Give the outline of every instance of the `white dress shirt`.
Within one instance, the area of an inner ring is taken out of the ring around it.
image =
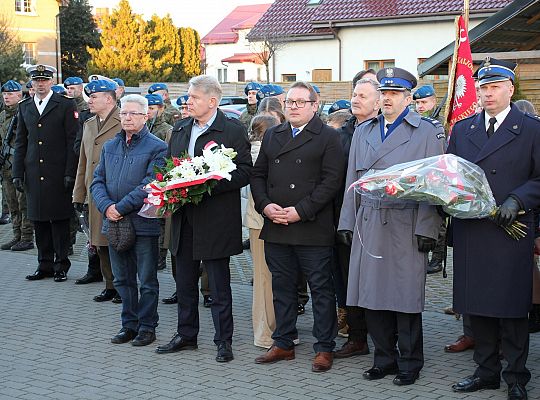
[[[34,95],[34,101],[38,111],[40,115],[42,114],[48,102],[52,96],[53,92],[51,89],[44,99],[39,99],[37,95]],[[41,101],[41,105],[40,103]]]
[[[495,117],[497,121],[494,126],[494,132],[496,132],[498,128],[503,122],[509,113],[511,109],[510,105],[498,114],[493,117]],[[489,127],[489,121],[491,117],[486,112],[485,115],[485,129],[487,133],[487,131]]]

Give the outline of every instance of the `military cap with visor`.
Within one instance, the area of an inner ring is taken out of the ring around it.
[[[58,71],[54,67],[47,65],[39,64],[37,65],[33,65],[26,68],[27,73],[29,73],[32,80],[33,79],[52,79],[54,74]]]
[[[417,79],[409,72],[401,68],[393,67],[387,67],[389,68],[384,68],[378,71],[376,76],[380,84],[378,90],[381,91],[403,91],[407,90],[410,91],[417,86]]]
[[[478,81],[481,86],[485,84],[504,81],[509,80],[513,82],[515,81],[515,69],[517,66],[517,64],[509,61],[494,59],[496,58],[487,57],[482,63],[477,71]]]

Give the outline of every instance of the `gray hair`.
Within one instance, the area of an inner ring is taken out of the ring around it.
[[[368,78],[362,78],[358,80],[357,79],[355,87],[360,84],[369,84],[376,90],[378,90],[379,86],[379,83],[372,79]]]
[[[141,106],[142,110],[145,114],[148,112],[148,100],[144,97],[140,95],[136,94],[130,94],[125,96],[120,99],[121,107],[122,109],[126,103],[133,103],[137,104]]]
[[[216,78],[212,76],[206,75],[200,75],[194,77],[189,80],[189,87],[193,86],[196,89],[200,90],[207,95],[209,95],[217,98],[219,104],[221,100],[222,96],[222,89],[220,84]]]

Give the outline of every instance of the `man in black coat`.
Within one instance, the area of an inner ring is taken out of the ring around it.
[[[68,252],[70,242],[69,231],[69,220],[73,213],[72,194],[78,161],[72,147],[79,125],[75,100],[55,93],[51,90],[53,74],[57,71],[51,66],[37,65],[28,68],[36,96],[23,100],[19,105],[19,121],[17,129],[12,175],[15,187],[20,191],[25,191],[27,200],[27,215],[29,220],[33,221],[38,252],[38,267],[34,274],[26,276],[27,280],[37,280],[53,276],[56,282],[66,281],[70,264]]]
[[[529,345],[528,314],[532,301],[532,286],[534,234],[534,210],[540,206],[540,122],[536,116],[522,113],[510,102],[514,91],[513,81],[515,64],[488,58],[478,72],[483,112],[459,122],[454,126],[447,151],[475,163],[484,170],[499,209],[493,220],[485,219],[454,219],[452,223],[452,236],[454,264],[454,301],[453,308],[456,312],[469,315],[475,341],[474,360],[478,365],[475,374],[452,386],[455,392],[471,392],[482,389],[495,389],[500,387],[501,363],[499,359],[499,345],[508,364],[501,375],[508,385],[508,399],[527,399],[525,386],[532,376],[526,367]],[[509,227],[516,219],[526,225],[527,235],[518,241],[514,240],[501,228]]]
[[[222,93],[218,81],[210,76],[202,75],[190,79],[188,92],[189,98],[187,103],[191,117],[183,120],[176,124],[169,144],[167,157],[179,157],[187,152],[191,156],[200,156],[205,145],[211,141],[235,150],[237,154],[234,160],[237,168],[231,174],[232,180],[221,180],[213,189],[211,195],[206,195],[198,205],[189,204],[182,207],[171,216],[171,232],[170,251],[176,258],[176,282],[178,302],[178,324],[177,333],[169,343],[158,347],[156,353],[167,353],[197,348],[197,338],[199,330],[198,299],[198,284],[200,264],[202,260],[207,270],[212,299],[211,311],[215,329],[214,343],[218,346],[216,361],[227,362],[233,359],[232,346],[233,324],[229,261],[231,255],[242,253],[242,230],[240,198],[240,188],[248,184],[250,171],[252,166],[250,148],[245,128],[239,121],[226,117],[218,108]]]
[[[272,336],[274,344],[266,354],[256,359],[255,363],[268,363],[295,358],[293,341],[297,338],[296,322],[297,316],[297,291],[296,284],[299,270],[304,273],[311,289],[314,320],[313,333],[317,340],[314,346],[316,354],[312,367],[313,372],[324,372],[332,367],[337,321],[331,262],[335,231],[333,201],[341,185],[344,174],[344,156],[338,133],[324,124],[316,114],[318,108],[317,95],[312,86],[303,82],[297,82],[291,86],[285,102],[288,121],[266,131],[252,176],[251,187],[256,209],[265,219],[260,238],[265,241],[265,257],[272,276],[276,328]]]

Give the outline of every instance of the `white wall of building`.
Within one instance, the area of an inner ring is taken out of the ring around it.
[[[288,43],[276,53],[275,60],[275,67],[276,71],[275,78],[276,81],[282,81],[283,74],[296,74],[296,81],[312,81],[312,69],[332,69],[332,80],[338,80],[338,49],[337,40],[329,40],[296,41]]]
[[[245,37],[249,30],[241,30],[239,33],[239,39],[237,43],[219,44],[209,44],[205,45],[206,53],[206,74],[216,77],[221,82],[238,82],[238,70],[245,70],[245,81],[261,81],[265,79],[266,74],[264,65],[252,63],[221,63],[223,59],[230,57],[237,53],[253,53],[253,48]],[[225,78],[225,69],[227,77]]]
[[[416,75],[419,58],[427,58],[454,40],[455,30],[453,21],[432,22],[341,28],[339,32],[342,48],[341,80],[351,80],[358,71],[364,69],[364,62],[368,60],[395,60],[395,65],[405,69]],[[296,80],[312,81],[311,73],[312,69],[332,69],[332,80],[339,81],[339,42],[335,39],[329,40],[312,40],[289,42],[284,49],[280,50],[276,57],[276,81],[280,81],[283,74],[296,74]],[[479,24],[482,20],[471,20],[469,29]]]

